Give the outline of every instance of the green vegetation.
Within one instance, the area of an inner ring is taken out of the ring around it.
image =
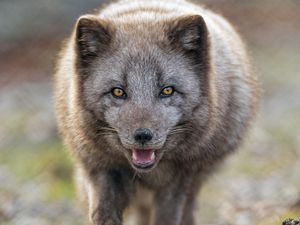
[[[47,184],[48,188],[45,198],[50,201],[53,201],[66,198],[74,198],[74,191],[72,179],[72,164],[66,150],[64,148],[60,142],[56,141],[55,142],[42,145],[28,146],[18,146],[13,149],[1,151],[0,164],[8,167],[18,178],[20,183],[36,179],[40,182]]]

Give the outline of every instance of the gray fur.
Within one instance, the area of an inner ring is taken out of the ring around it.
[[[194,219],[195,197],[206,178],[227,155],[238,147],[256,112],[258,91],[255,77],[251,72],[245,49],[237,33],[223,18],[201,7],[182,1],[166,1],[162,3],[154,1],[123,1],[108,6],[97,15],[89,15],[81,17],[58,65],[56,76],[56,94],[57,112],[59,125],[66,142],[76,159],[77,171],[76,177],[80,198],[86,203],[90,220],[93,225],[121,225],[123,212],[130,205],[139,206],[139,212],[149,212],[148,220],[140,218],[140,225],[191,225],[196,224]],[[140,148],[156,150],[155,165],[148,169],[136,168],[132,163],[131,150]],[[149,128],[154,135],[151,141],[142,146],[134,140],[134,131],[139,128]],[[122,87],[127,93],[127,99],[116,99],[110,92],[113,87]],[[174,86],[176,91],[171,97],[160,98],[160,91],[167,86]],[[151,210],[145,210],[152,204]],[[145,193],[142,198],[139,193]],[[148,199],[144,204],[143,199]]]

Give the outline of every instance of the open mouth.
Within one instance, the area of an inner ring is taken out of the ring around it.
[[[132,152],[132,161],[135,167],[142,169],[148,169],[152,167],[155,163],[156,156],[155,151],[154,149],[133,149]]]

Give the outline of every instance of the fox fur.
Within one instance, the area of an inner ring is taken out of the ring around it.
[[[91,225],[122,225],[124,211],[129,207],[137,209],[137,225],[195,225],[196,197],[204,181],[229,154],[237,149],[256,115],[259,93],[256,77],[252,70],[243,42],[233,27],[221,16],[201,6],[181,0],[123,0],[106,6],[95,14],[83,15],[78,19],[71,37],[67,40],[59,58],[55,78],[55,97],[58,124],[63,137],[74,159],[76,172],[75,176],[80,198],[86,207]],[[147,128],[151,133],[151,140],[142,144],[133,139],[138,128]],[[136,158],[150,162],[149,156],[151,151],[151,164],[147,167],[140,167],[133,162],[134,151],[138,152]],[[168,85],[175,90],[170,96],[161,96],[161,90]],[[121,98],[112,95],[112,89],[118,87],[127,93]]]

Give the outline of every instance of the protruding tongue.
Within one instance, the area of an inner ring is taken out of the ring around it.
[[[132,154],[133,163],[136,164],[150,164],[154,162],[155,158],[155,153],[153,149],[133,149]]]

